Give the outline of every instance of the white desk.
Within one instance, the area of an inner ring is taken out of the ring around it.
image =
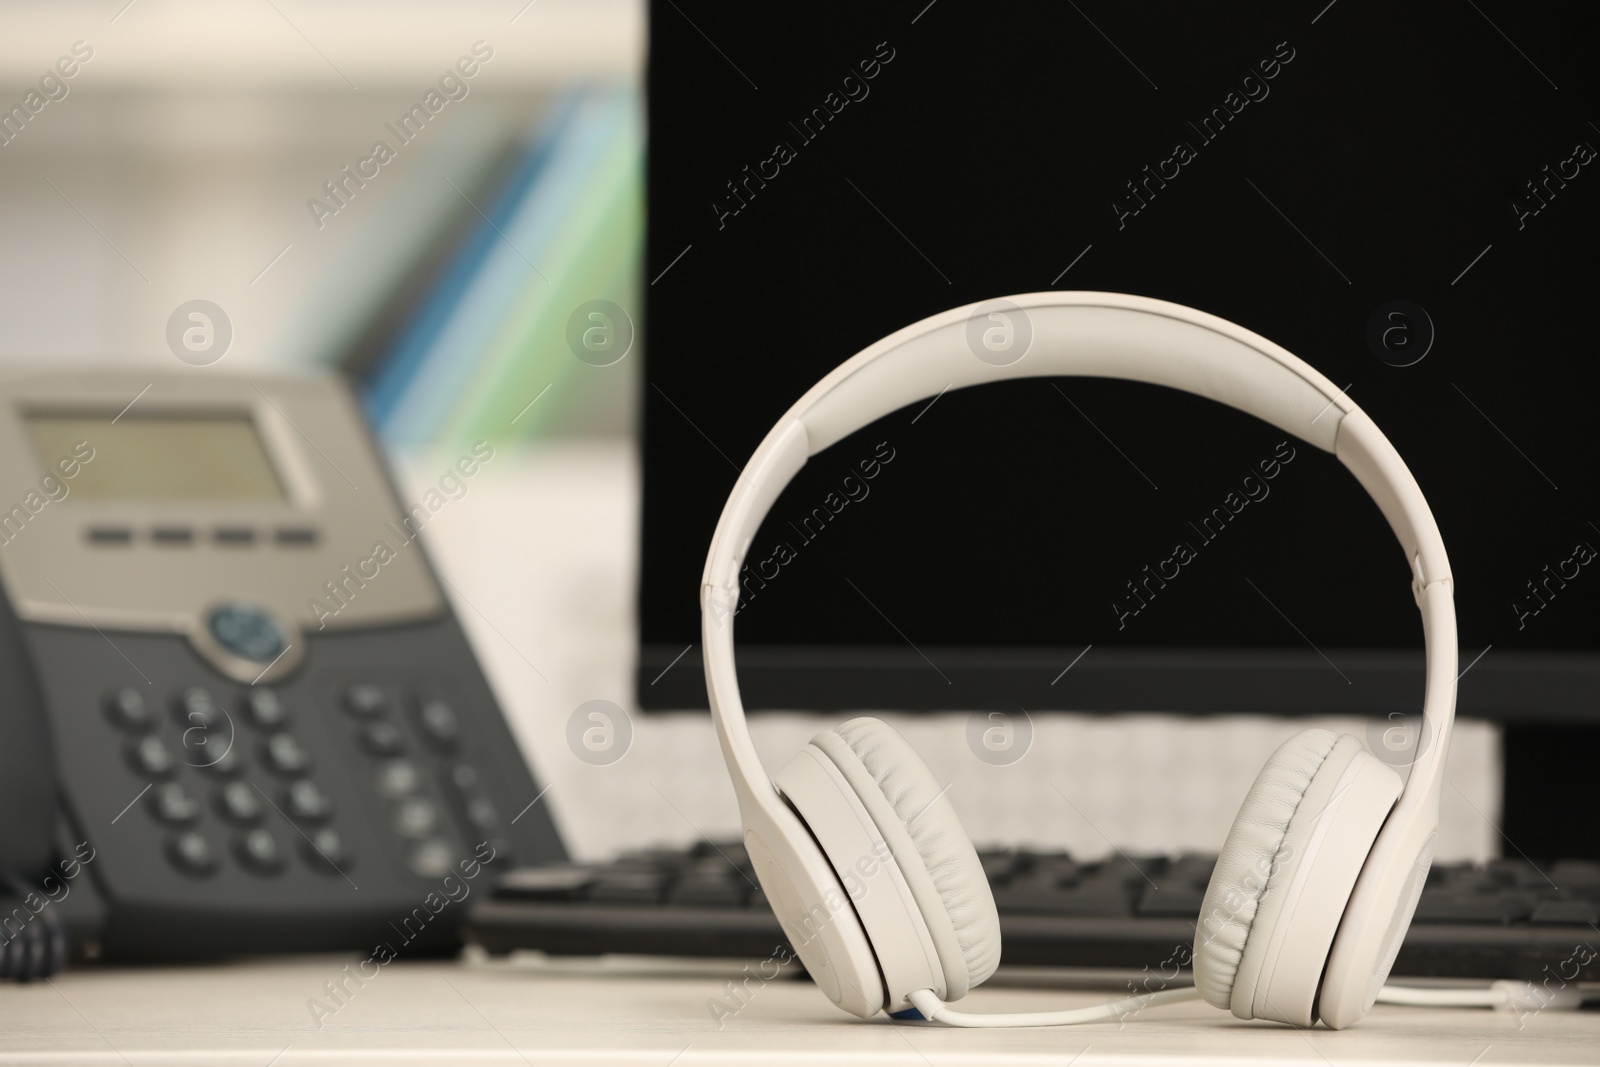
[[[896,1064],[911,1067],[994,1064],[1121,1065],[1214,1064],[1218,1065],[1473,1064],[1592,1064],[1600,1062],[1600,1013],[1548,1013],[1523,1019],[1484,1010],[1379,1008],[1355,1028],[1338,1033],[1242,1022],[1199,1003],[1151,1009],[1125,1023],[1031,1030],[952,1030],[924,1024],[856,1021],[834,1010],[808,982],[782,980],[767,984],[719,1031],[706,1004],[722,994],[727,976],[663,977],[574,973],[505,965],[444,962],[392,962],[317,1029],[307,1003],[357,955],[295,958],[209,967],[79,968],[45,984],[0,987],[0,1065],[132,1064],[300,1067],[338,1063],[503,1063],[697,1067],[708,1064]],[[983,988],[961,1002],[973,1011],[1039,1010],[1084,1005],[1108,998],[1100,992]]]

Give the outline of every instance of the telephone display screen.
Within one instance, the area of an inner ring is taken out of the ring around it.
[[[282,501],[286,495],[253,421],[248,415],[152,416],[125,415],[114,419],[100,415],[32,414],[26,419],[41,462],[55,472],[61,460],[83,460],[73,481],[73,496],[82,500],[170,501]]]

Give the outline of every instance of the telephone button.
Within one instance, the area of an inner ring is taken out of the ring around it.
[[[231,778],[240,772],[241,767],[239,758],[234,745],[230,744],[220,756],[207,762],[198,762],[192,765],[198,769],[218,778]]]
[[[252,784],[242,781],[231,781],[219,787],[215,795],[215,804],[219,813],[228,821],[238,824],[249,824],[259,820],[263,813],[260,795]]]
[[[342,873],[342,869],[351,865],[351,858],[344,846],[342,839],[333,827],[323,827],[314,831],[300,842],[302,856],[310,867],[323,873],[332,874]]]
[[[386,762],[379,770],[376,782],[378,792],[387,798],[394,799],[410,794],[418,788],[419,776],[415,765],[406,760],[397,759]]]
[[[166,852],[170,862],[184,873],[199,877],[213,873],[217,866],[217,856],[210,840],[201,833],[191,830],[177,835],[169,839],[166,846]]]
[[[382,716],[390,710],[388,696],[380,686],[369,684],[358,684],[349,687],[343,695],[342,704],[346,711],[353,715],[364,718]]]
[[[247,692],[244,703],[247,716],[257,728],[268,730],[279,729],[287,725],[289,717],[287,709],[274,689],[254,688]]]
[[[406,739],[404,733],[391,722],[385,720],[367,724],[361,731],[361,744],[371,754],[377,756],[391,756],[401,754],[406,749]]]
[[[143,694],[137,687],[125,686],[110,694],[105,701],[105,709],[108,716],[115,725],[127,730],[141,732],[151,728],[154,720]]]
[[[438,822],[438,814],[435,805],[429,800],[419,797],[410,797],[400,803],[396,812],[395,825],[396,830],[401,836],[413,839],[425,838],[435,830]]]
[[[307,821],[314,822],[324,820],[331,815],[333,808],[332,802],[322,790],[311,779],[301,779],[290,784],[285,791],[285,804],[288,816],[294,821]]]
[[[214,609],[206,621],[210,634],[223,649],[253,663],[272,664],[287,651],[288,640],[273,618],[260,608],[248,603],[227,603]]]
[[[446,790],[458,815],[477,830],[490,833],[499,827],[499,813],[492,800],[479,791],[480,776],[475,768],[467,764],[455,764],[445,777]]]
[[[466,807],[468,820],[478,829],[486,832],[498,828],[499,822],[498,811],[490,797],[480,795],[469,801]]]
[[[220,726],[224,720],[224,714],[211,693],[205,687],[193,686],[186,689],[173,700],[173,711],[178,722],[185,727],[200,727],[208,730]]]
[[[440,878],[451,871],[455,858],[454,853],[449,844],[441,839],[435,838],[418,844],[410,853],[409,865],[413,873],[425,878],[434,879]]]
[[[202,813],[202,804],[178,783],[164,783],[153,788],[149,804],[155,817],[164,823],[171,825],[187,825],[198,821]]]
[[[149,735],[130,742],[127,749],[127,757],[130,764],[135,771],[143,775],[155,778],[165,778],[174,772],[174,760],[172,754],[160,737]]]
[[[461,730],[459,717],[452,706],[441,698],[429,697],[421,700],[415,708],[415,716],[421,730],[429,745],[443,753],[453,753],[459,746]]]
[[[284,859],[277,839],[269,830],[258,828],[246,832],[236,837],[234,843],[234,854],[240,863],[255,873],[266,875],[275,873],[283,868]]]
[[[268,738],[263,747],[264,760],[271,769],[282,775],[300,774],[310,768],[312,761],[310,753],[289,733],[277,733]]]

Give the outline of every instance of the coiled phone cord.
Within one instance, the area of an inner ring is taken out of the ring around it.
[[[45,978],[58,972],[65,966],[68,954],[68,942],[65,927],[57,913],[46,904],[37,911],[30,909],[26,901],[34,894],[10,871],[0,871],[0,887],[7,891],[0,899],[0,979],[30,981]]]

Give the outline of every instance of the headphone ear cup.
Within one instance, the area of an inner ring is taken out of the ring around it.
[[[975,851],[945,793],[910,745],[886,723],[872,717],[860,717],[818,734],[811,743],[839,771],[861,801],[904,878],[931,936],[945,980],[945,999],[957,999],[990,976],[998,965],[1001,947],[998,916],[988,882]]]
[[[1358,738],[1315,728],[1294,736],[1273,753],[1252,785],[1222,847],[1202,907],[1196,931],[1194,969],[1196,987],[1205,1001],[1249,1020],[1263,1011],[1273,1018],[1290,1009],[1265,1003],[1263,968],[1273,975],[1280,961],[1266,959],[1300,865],[1310,860],[1320,841],[1340,841],[1361,828],[1338,825],[1344,793],[1381,794],[1387,787],[1389,803],[1399,791],[1398,775],[1367,754]],[[1323,969],[1327,945],[1320,960],[1287,958],[1285,966]],[[1347,873],[1352,884],[1364,858],[1364,851]],[[1340,787],[1355,762],[1361,761],[1360,773]],[[1327,826],[1317,826],[1332,809]],[[1342,915],[1343,899],[1332,921]],[[1367,776],[1381,778],[1375,786]]]

